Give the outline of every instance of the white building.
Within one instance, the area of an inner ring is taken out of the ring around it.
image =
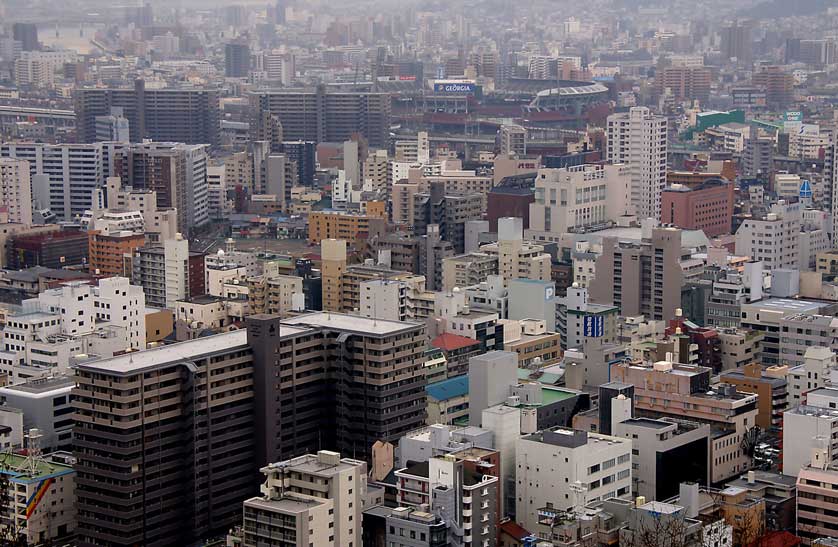
[[[26,225],[32,225],[32,201],[30,175],[30,167],[27,161],[8,158],[0,158],[0,202],[6,209],[8,213],[8,222]]]
[[[667,143],[667,118],[655,115],[646,107],[632,107],[629,113],[620,113],[609,116],[607,122],[607,136],[608,140],[606,160],[613,164],[623,163],[629,164],[631,176],[631,203],[638,218],[660,218],[661,193],[666,181]]]
[[[573,167],[557,169],[539,169],[535,183],[535,201],[530,204],[530,227],[526,234],[536,239],[545,239],[539,236],[545,234],[554,234],[558,235],[582,229],[606,225],[619,217],[629,214],[631,180],[629,167],[625,165],[582,165]]]
[[[744,221],[735,234],[735,251],[737,255],[750,257],[754,260],[762,261],[767,271],[779,268],[797,269],[799,264],[799,255],[798,242],[801,232],[801,211],[799,203],[791,203],[780,201],[771,206],[770,212],[761,217],[749,218]]]
[[[538,522],[538,510],[548,508],[558,511],[565,511],[595,501],[609,498],[630,496],[632,491],[631,464],[632,440],[559,427],[519,438],[516,447],[516,519],[525,529],[534,530]]]
[[[0,156],[28,160],[32,187],[32,198],[40,209],[49,208],[59,219],[69,221],[83,214],[86,210],[94,208],[94,197],[96,190],[103,186],[105,178],[104,145],[100,143],[92,144],[66,144],[54,145],[38,143],[9,143],[0,145]]]
[[[796,477],[799,472],[811,459],[814,448],[822,448],[826,454],[826,461],[831,462],[838,460],[838,402],[838,389],[823,387],[809,391],[806,395],[806,404],[785,412],[783,416],[783,474]]]
[[[804,364],[789,368],[787,379],[788,384],[789,406],[793,408],[801,404],[806,392],[828,385],[835,385],[835,381],[838,380],[838,363],[836,363],[836,355],[830,348],[821,346],[813,346],[806,349],[804,356]],[[830,321],[838,321],[832,317]],[[831,327],[831,333],[835,332]]]
[[[362,546],[361,531],[363,504],[367,489],[367,467],[365,462],[341,457],[338,453],[322,450],[316,455],[306,455],[282,462],[271,464],[261,470],[267,479],[261,488],[262,495],[244,501],[244,531],[242,547],[257,547],[265,545],[265,537],[279,537],[288,538],[289,544],[334,547]]]

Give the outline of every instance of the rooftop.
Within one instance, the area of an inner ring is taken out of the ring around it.
[[[315,312],[294,317],[283,320],[283,325],[289,325],[308,326],[337,329],[365,335],[380,336],[397,334],[415,330],[422,328],[422,323],[406,321],[393,321],[377,319],[371,319],[359,316],[330,312]]]
[[[474,339],[450,333],[443,333],[432,340],[430,345],[445,351],[453,351],[467,347],[473,346],[477,346],[481,343]]]
[[[8,453],[0,453],[0,473],[8,476],[11,482],[22,483],[30,483],[73,473],[75,473],[71,466],[63,465],[58,463],[41,460],[35,460],[32,468],[26,456]]]
[[[467,375],[463,375],[431,384],[426,387],[426,392],[429,397],[439,401],[451,399],[457,397],[468,395],[469,391],[469,380]]]
[[[247,347],[247,330],[236,330],[215,335],[141,351],[128,353],[110,358],[92,360],[78,364],[77,369],[99,371],[108,374],[134,374],[146,370],[150,370],[178,362],[188,363],[197,357],[227,351],[237,347]]]
[[[774,311],[786,313],[795,312],[816,312],[825,307],[825,304],[819,302],[813,301],[784,298],[771,298],[742,305],[742,307],[755,308],[768,311]]]
[[[24,394],[38,395],[55,391],[71,389],[76,383],[71,377],[63,376],[54,377],[39,379],[34,379],[24,383],[7,386],[0,388],[0,393],[15,392],[20,392]]]

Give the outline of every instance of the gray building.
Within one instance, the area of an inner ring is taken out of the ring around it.
[[[518,357],[516,353],[500,351],[491,351],[481,355],[473,357],[469,360],[468,376],[469,380],[469,424],[473,426],[480,426],[482,413],[485,409],[505,402],[509,395],[511,387],[518,383],[517,375]]]
[[[555,283],[551,281],[544,281],[528,279],[513,279],[508,281],[508,319],[529,319],[544,320],[547,332],[556,332],[556,310]]]
[[[811,315],[824,315],[833,313],[837,307],[834,303],[784,298],[769,298],[763,300],[741,305],[741,326],[747,329],[758,331],[764,334],[758,361],[767,366],[782,364],[782,357],[780,350],[782,334],[781,327],[783,319],[788,316]],[[797,322],[801,325],[806,323],[798,318]],[[807,328],[798,325],[795,328]],[[810,325],[807,329],[812,330]],[[793,346],[789,345],[787,350]],[[804,342],[803,338],[798,338]]]
[[[446,522],[439,516],[426,512],[407,507],[384,509],[390,513],[386,515],[386,546],[391,547],[446,547],[448,543],[448,527]]]
[[[424,325],[420,323],[390,321],[336,313],[318,312],[281,320],[279,316],[259,314],[247,317],[247,339],[254,352],[256,455],[258,464],[284,460],[323,448],[331,449],[360,458],[368,456],[375,441],[397,442],[402,435],[423,425],[426,417],[426,378],[423,370],[425,339]]]
[[[831,348],[834,352],[838,347],[836,340],[836,333],[838,333],[838,324],[834,325],[835,317],[824,315],[816,315],[799,313],[783,317],[780,322],[780,339],[779,352],[780,364],[792,367],[804,364],[806,350],[811,347],[822,347]]]
[[[41,431],[41,449],[46,452],[61,450],[70,450],[72,446],[72,433],[73,425],[71,399],[71,391],[75,384],[71,377],[60,376],[51,378],[33,379],[21,384],[7,386],[0,389],[0,398],[6,406],[18,409],[23,412],[23,424],[24,430],[36,428]]]

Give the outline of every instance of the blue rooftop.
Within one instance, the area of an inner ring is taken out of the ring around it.
[[[427,385],[426,390],[428,396],[438,401],[446,400],[467,395],[469,391],[468,376],[464,375]]]

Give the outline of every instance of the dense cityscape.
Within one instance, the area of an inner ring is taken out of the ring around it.
[[[834,0],[448,0],[242,0],[208,1],[0,0],[0,547],[838,547],[838,2]]]

